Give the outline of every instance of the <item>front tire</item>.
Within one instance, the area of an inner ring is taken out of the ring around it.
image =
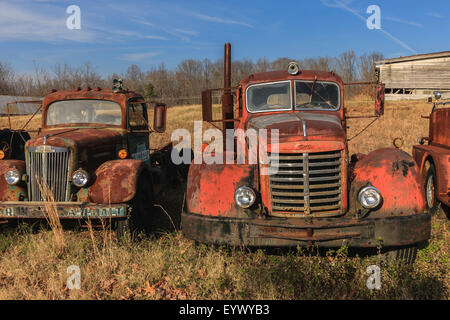
[[[426,206],[429,211],[432,215],[436,214],[439,205],[438,201],[436,197],[436,172],[434,164],[430,164],[425,181],[425,192]]]

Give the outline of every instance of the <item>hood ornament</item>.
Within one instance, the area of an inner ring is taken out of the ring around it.
[[[43,142],[44,145],[46,145],[47,141],[47,139],[51,136],[48,134],[46,135],[44,135]]]

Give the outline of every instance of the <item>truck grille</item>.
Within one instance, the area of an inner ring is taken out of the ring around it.
[[[29,186],[30,201],[44,201],[39,186],[40,182],[41,188],[47,185],[53,194],[55,201],[68,201],[68,180],[70,165],[70,153],[69,149],[49,146],[44,145],[36,147],[30,148],[28,154]],[[36,179],[39,179],[39,184]]]
[[[341,200],[342,192],[341,181],[342,151],[332,151],[330,152],[290,154],[284,153],[278,154],[279,164],[279,168],[277,173],[270,176],[270,188],[272,207],[272,212],[288,212],[297,213],[302,215],[315,214],[339,214],[341,210]],[[269,157],[274,159],[274,153]]]

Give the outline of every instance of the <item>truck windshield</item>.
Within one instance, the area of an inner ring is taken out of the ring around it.
[[[339,97],[339,88],[337,84],[331,82],[315,81],[295,81],[296,103],[296,109],[339,109],[340,100]]]
[[[114,125],[121,125],[122,119],[122,111],[120,106],[117,102],[102,100],[66,100],[64,101],[58,101],[50,104],[47,111],[46,124],[50,126],[52,125],[71,124],[79,124],[92,123]]]
[[[249,86],[246,92],[247,104],[247,108],[249,112],[261,112],[281,110],[288,110],[292,109],[291,105],[291,96],[290,81],[285,81],[281,82],[258,84]]]

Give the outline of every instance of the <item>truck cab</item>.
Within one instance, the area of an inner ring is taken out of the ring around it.
[[[380,245],[386,248],[390,259],[403,259],[414,262],[417,245],[430,237],[430,214],[426,211],[419,170],[411,156],[397,148],[383,148],[367,154],[349,155],[343,81],[336,73],[301,69],[296,63],[290,63],[286,70],[253,74],[241,80],[236,88],[229,86],[230,75],[225,74],[225,86],[222,101],[222,120],[211,119],[211,93],[218,89],[202,92],[204,121],[223,123],[223,130],[266,130],[268,136],[263,147],[257,151],[258,163],[250,163],[249,158],[251,153],[247,152],[243,163],[206,164],[191,164],[189,171],[185,208],[182,215],[182,229],[185,236],[203,242],[256,246],[314,246],[335,248],[340,246],[375,248]],[[383,113],[384,103],[383,85],[378,84],[376,94],[375,112],[377,117]],[[225,73],[230,72],[230,48],[225,46]],[[223,154],[234,153],[240,148],[239,141],[234,151],[224,150]],[[271,132],[277,132],[278,139],[271,138]],[[232,90],[238,105],[233,106]],[[264,170],[271,167],[272,159],[276,170]],[[227,135],[229,141],[234,135]]]
[[[150,132],[164,132],[166,119],[166,104],[148,102],[138,93],[122,89],[121,84],[111,90],[89,88],[60,91],[53,90],[42,100],[42,125],[37,136],[25,142],[24,160],[14,159],[0,159],[0,219],[5,222],[15,219],[45,219],[49,213],[44,204],[53,204],[61,221],[91,219],[97,222],[111,220],[120,237],[127,231],[149,231],[152,227],[153,200],[164,184],[168,166],[167,160],[171,150],[171,144],[150,154],[149,137]],[[154,116],[153,129],[148,125],[147,108],[154,104]]]
[[[424,191],[427,209],[433,214],[437,212],[440,203],[442,204],[442,208],[448,216],[450,213],[450,119],[450,101],[440,101],[441,97],[441,93],[437,91],[435,94],[435,101],[430,115],[424,116],[429,122],[429,133],[427,137],[422,137],[417,145],[413,146],[413,156],[420,170],[424,183]],[[432,102],[432,97],[429,101]]]

